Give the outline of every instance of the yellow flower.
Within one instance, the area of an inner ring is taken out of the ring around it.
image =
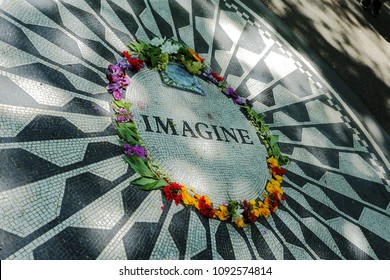
[[[228,219],[229,218],[229,214],[226,206],[219,205],[219,210],[215,211],[217,212],[215,213],[218,218],[222,221],[224,221]]]
[[[265,205],[263,206],[257,209],[259,209],[259,216],[261,216],[265,218],[268,218],[271,213],[270,209]]]
[[[279,182],[280,183],[282,183],[283,179],[283,177],[279,175],[274,174],[273,177],[274,175],[275,180]]]
[[[241,228],[245,227],[245,223],[243,218],[241,219],[236,220],[236,222],[235,222],[238,227]]]
[[[277,159],[273,157],[271,157],[267,159],[267,161],[270,165],[272,167],[280,167]]]
[[[183,203],[186,205],[190,205],[195,206],[196,204],[196,199],[188,193],[187,189],[183,187],[181,191],[182,199]]]
[[[271,194],[275,194],[275,193],[279,195],[280,193],[280,195],[284,193],[281,187],[279,182],[275,180],[272,180],[268,182],[266,186],[266,191]]]
[[[255,200],[251,200],[249,203],[250,206],[254,207],[256,205],[256,201]]]

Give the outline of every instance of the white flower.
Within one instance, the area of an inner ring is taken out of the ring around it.
[[[233,211],[233,215],[232,217],[234,222],[236,222],[238,220],[242,219],[243,217],[242,213],[244,212],[244,209],[240,208],[237,206],[235,210]]]
[[[158,47],[158,46],[162,45],[165,41],[165,37],[163,38],[154,37],[150,42],[151,45],[154,46]]]
[[[163,53],[169,53],[167,54],[177,53],[180,48],[180,46],[175,44],[173,44],[169,41],[165,42],[161,47],[162,54]]]

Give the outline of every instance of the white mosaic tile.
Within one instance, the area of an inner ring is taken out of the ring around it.
[[[152,13],[150,9],[148,8],[146,8],[141,14],[139,17],[146,28],[155,34],[157,37],[162,38],[162,36],[158,27],[155,21]]]
[[[294,60],[290,58],[287,58],[275,52],[271,51],[266,57],[264,60],[265,63],[269,69],[270,72],[275,80],[279,80],[283,78],[291,73],[298,68],[296,66],[294,63]]]
[[[198,254],[203,251],[207,249],[207,242],[206,231],[198,217],[192,210],[190,214],[188,233],[186,241],[186,248],[185,259],[190,259]]]
[[[15,137],[27,125],[31,122],[33,118],[39,115],[46,115],[50,116],[63,117],[76,126],[85,133],[100,132],[105,130],[112,122],[111,117],[95,116],[64,112],[23,107],[0,104],[0,122],[2,125],[0,129],[0,134],[4,137]],[[19,115],[16,120],[15,115]]]
[[[335,253],[341,258],[343,258],[342,254],[336,243],[333,239],[333,238],[329,230],[324,225],[314,218],[313,217],[309,217],[307,218],[303,218],[302,221],[319,239],[323,242]]]
[[[364,208],[359,219],[359,224],[368,229],[374,233],[380,236],[389,242],[390,242],[390,220],[387,216],[382,213],[378,213],[378,212],[367,207],[365,208]],[[389,212],[387,209],[387,214],[389,214]]]
[[[334,229],[361,250],[375,259],[379,259],[378,258],[375,253],[372,249],[369,243],[360,228],[356,225],[347,220],[342,217],[338,217],[328,221],[328,225]],[[359,258],[358,252],[356,252],[356,258]],[[353,248],[349,249],[353,252]]]
[[[251,260],[252,256],[245,241],[237,231],[231,224],[227,224],[227,228],[229,233],[230,239],[233,247],[235,259],[240,260]],[[251,230],[248,228],[244,228],[245,232]]]

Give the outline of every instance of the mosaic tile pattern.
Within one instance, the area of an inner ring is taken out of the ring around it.
[[[133,105],[133,112],[145,145],[149,150],[154,160],[158,162],[163,170],[169,174],[174,180],[194,189],[195,193],[206,195],[217,205],[230,200],[249,200],[256,199],[261,196],[267,181],[271,178],[266,161],[267,151],[260,141],[255,129],[236,105],[229,99],[219,92],[218,87],[198,79],[206,96],[168,86],[163,83],[158,72],[151,70],[144,70],[133,76],[131,85],[127,88],[126,97]]]
[[[0,199],[0,259],[390,259],[390,164],[364,128],[335,91],[311,66],[260,17],[239,0],[165,0],[161,1],[147,0],[26,0],[22,1],[0,1]],[[122,159],[110,110],[110,97],[105,88],[105,69],[135,37],[147,40],[154,35],[183,41],[211,62],[212,68],[223,75],[240,95],[253,101],[255,110],[266,115],[266,121],[274,133],[280,135],[280,148],[291,158],[284,184],[287,200],[280,210],[266,221],[262,220],[243,229],[238,229],[232,224],[206,219],[192,209],[169,204],[159,192],[143,192],[128,183],[137,176]]]

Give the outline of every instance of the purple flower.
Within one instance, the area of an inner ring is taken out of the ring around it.
[[[124,114],[127,112],[125,108],[120,108],[119,111],[119,113]]]
[[[124,87],[128,86],[130,83],[130,79],[126,76],[119,82],[121,82],[121,86]]]
[[[247,99],[246,98],[245,102],[249,107],[253,107],[253,104],[251,100]]]
[[[213,77],[212,73],[212,69],[210,67],[203,73],[203,77],[204,75],[208,80],[214,84],[218,84],[218,83],[217,79]]]
[[[119,68],[129,69],[131,65],[129,63],[127,58],[125,57],[120,57],[115,65],[121,67]]]
[[[126,143],[123,147],[124,147],[124,151],[126,155],[135,155],[142,158],[149,160],[149,159],[146,154],[146,149],[141,146],[137,145],[133,146],[130,146],[130,145]]]
[[[117,76],[121,76],[121,77],[125,75],[125,73],[123,69],[117,65],[112,64],[108,66],[108,71],[112,74]]]
[[[241,105],[245,104],[244,103],[243,99],[240,97],[236,97],[238,98],[234,98],[233,101],[235,103]]]
[[[119,90],[121,89],[121,85],[118,83],[110,83],[107,87],[108,91],[112,92],[115,91]]]
[[[121,100],[123,96],[122,91],[123,90],[120,89],[113,91],[112,94],[115,100]]]

